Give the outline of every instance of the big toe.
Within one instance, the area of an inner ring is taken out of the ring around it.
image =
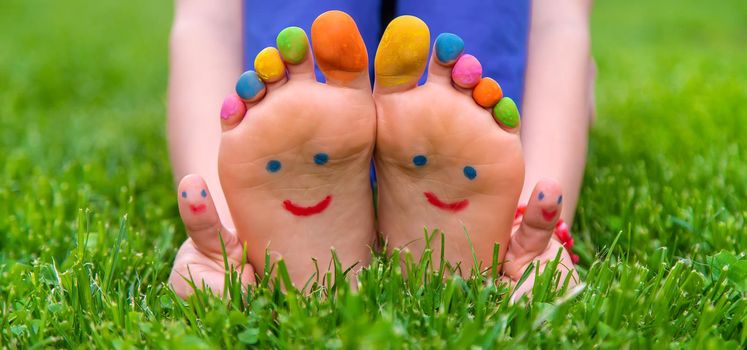
[[[329,84],[361,88],[370,88],[370,83],[368,77],[368,56],[366,48],[355,21],[346,13],[339,11],[328,11],[316,18],[312,25],[311,31],[313,52],[317,63]]]
[[[400,91],[415,87],[423,73],[428,59],[430,40],[430,33],[427,25],[417,17],[407,15],[395,18],[387,27],[380,42],[375,59],[376,86],[375,91],[382,93]]]

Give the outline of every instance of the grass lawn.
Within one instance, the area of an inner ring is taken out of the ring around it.
[[[438,268],[427,270],[425,261],[412,262],[407,279],[391,260],[380,256],[362,275],[358,293],[337,280],[309,298],[294,292],[284,294],[264,283],[250,292],[248,306],[201,295],[183,303],[165,284],[176,249],[186,236],[178,216],[164,135],[167,41],[171,15],[170,1],[0,0],[0,348],[92,347],[239,348],[243,347],[388,348],[546,347],[551,348],[694,348],[735,349],[747,347],[747,164],[747,1],[727,0],[706,3],[694,0],[609,0],[596,3],[593,19],[594,54],[600,71],[597,89],[598,118],[591,137],[585,184],[574,228],[585,290],[572,296],[549,292],[549,276],[542,277],[532,301],[509,305],[505,289],[486,284],[483,276],[441,282]]]

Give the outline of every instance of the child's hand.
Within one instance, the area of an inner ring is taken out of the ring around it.
[[[562,193],[559,185],[553,181],[543,180],[536,185],[523,216],[517,218],[509,245],[503,270],[505,276],[513,282],[518,281],[531,262],[539,260],[541,270],[556,257],[558,250],[562,248],[560,263],[557,269],[562,273],[560,281],[564,281],[568,273],[572,274],[569,284],[570,288],[580,283],[570,254],[554,236],[555,229],[562,209]],[[530,293],[534,283],[534,273],[514,292],[514,301],[525,294]]]
[[[178,187],[178,202],[180,214],[189,237],[182,245],[177,253],[170,277],[169,282],[180,297],[185,298],[194,293],[193,287],[187,282],[192,279],[197,288],[202,288],[203,284],[218,295],[222,295],[226,268],[224,262],[219,234],[223,237],[228,263],[238,271],[244,270],[240,277],[243,286],[254,282],[254,268],[247,263],[242,267],[241,262],[247,260],[242,256],[243,248],[236,236],[222,225],[206,184],[202,178],[196,175],[188,175],[183,178]]]

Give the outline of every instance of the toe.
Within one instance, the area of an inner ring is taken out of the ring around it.
[[[425,68],[428,57],[430,41],[430,34],[427,25],[417,17],[411,16],[401,16],[394,19],[387,27],[383,35],[376,54],[375,63],[375,72],[376,76],[375,87],[375,93],[386,93],[406,90],[415,87]]]
[[[520,124],[520,116],[515,102],[510,97],[502,97],[493,108],[492,112],[493,116],[502,128],[510,132],[518,132]]]
[[[553,234],[562,209],[562,194],[560,186],[557,182],[550,180],[541,180],[536,186],[528,203],[522,220],[518,228],[511,238],[508,249],[507,261],[504,267],[506,273],[514,278],[518,278],[529,263],[546,250]]]
[[[313,56],[309,52],[309,43],[308,38],[304,30],[298,27],[287,27],[280,32],[275,40],[280,54],[286,65],[288,73],[290,79],[315,79]]]
[[[475,87],[472,92],[472,96],[476,103],[483,107],[492,109],[501,99],[503,95],[502,89],[496,81],[490,78],[486,77],[481,79],[479,83]]]
[[[266,88],[264,83],[255,71],[250,70],[243,73],[239,78],[236,84],[235,89],[238,96],[248,104],[252,104],[257,102],[262,99],[266,92]]]
[[[370,88],[370,83],[368,79],[368,59],[366,47],[355,22],[348,14],[340,11],[328,11],[316,18],[312,25],[311,31],[313,52],[318,65],[329,84],[359,88]]]
[[[449,33],[442,33],[437,38],[434,44],[434,57],[439,64],[448,67],[452,66],[463,53],[464,51],[464,42],[462,38],[455,34]]]
[[[428,71],[428,82],[433,82],[447,84],[451,84],[451,77],[452,69],[458,58],[464,53],[464,41],[457,35],[450,33],[442,33],[436,38],[433,49],[434,53],[432,56]]]
[[[451,75],[453,82],[459,87],[466,89],[471,89],[479,83],[482,77],[482,66],[477,58],[469,54],[465,54],[460,56],[452,68]]]
[[[267,47],[258,53],[254,61],[254,68],[257,74],[270,89],[274,86],[276,86],[286,79],[286,68],[278,50],[273,47]]]
[[[196,175],[187,175],[180,182],[178,189],[178,203],[179,211],[189,237],[193,240],[196,247],[200,250],[207,253],[219,254],[222,252],[220,240],[217,235],[222,235],[224,241],[227,246],[235,241],[236,237],[222,226],[212,198],[208,190],[207,185],[201,177]]]
[[[244,103],[236,93],[232,93],[225,98],[220,111],[221,123],[223,130],[228,130],[238,125],[243,118],[246,112],[246,107]]]

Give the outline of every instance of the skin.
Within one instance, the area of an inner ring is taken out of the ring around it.
[[[414,17],[403,16],[396,19],[387,27],[376,57],[377,78],[374,92],[377,108],[378,126],[375,159],[379,192],[379,230],[387,241],[389,249],[406,247],[417,256],[424,249],[423,226],[440,229],[445,232],[445,256],[450,262],[463,262],[462,273],[469,273],[472,262],[470,244],[464,231],[468,231],[479,261],[490,262],[494,242],[501,244],[500,256],[504,256],[513,220],[512,208],[516,206],[523,179],[523,161],[518,130],[502,130],[488,111],[474,102],[469,89],[456,89],[454,80],[466,75],[453,73],[466,58],[466,67],[480,66],[473,56],[463,56],[454,63],[442,64],[431,58],[427,82],[422,86],[416,87],[417,80],[422,74],[428,59],[429,35],[418,35],[420,43],[413,43],[409,32],[415,30],[428,33],[426,24]],[[423,166],[415,166],[410,159],[417,154],[425,155],[429,161]],[[378,75],[380,71],[397,72],[402,76],[396,79],[382,80]],[[477,177],[470,179],[464,175],[464,167],[476,168]],[[471,80],[474,87],[480,78],[474,76],[462,82],[463,87]],[[460,208],[456,210],[446,210],[434,201]],[[388,60],[387,56],[406,57],[401,60]],[[411,47],[420,47],[420,52],[411,52]],[[441,248],[439,242],[433,249],[438,252]],[[399,84],[388,84],[394,80]],[[407,55],[398,52],[409,51]]]
[[[242,72],[241,14],[241,0],[224,1],[225,6],[215,6],[212,2],[196,0],[177,0],[170,38],[168,101],[168,143],[172,170],[176,182],[189,174],[201,174],[212,191],[219,215],[225,226],[232,228],[233,224],[218,177],[217,161],[221,127],[214,116],[226,95],[232,92],[237,78]]]
[[[287,77],[265,80],[266,91],[258,91],[255,96],[244,96],[245,107],[222,121],[222,132],[218,162],[220,180],[240,239],[248,243],[248,260],[259,272],[264,270],[265,249],[270,252],[271,262],[284,258],[294,283],[301,288],[310,278],[317,278],[313,259],[325,268],[332,260],[330,249],[335,248],[343,267],[369,263],[369,248],[374,242],[373,202],[369,179],[369,166],[372,155],[376,128],[376,117],[368,75],[365,47],[352,18],[338,10],[321,14],[312,25],[312,42],[320,42],[329,46],[308,51],[307,57],[296,65],[286,61]],[[325,52],[316,58],[325,75],[330,77],[327,84],[316,82],[314,74],[314,53]],[[344,28],[338,34],[324,28]],[[254,66],[264,66],[259,56]],[[334,54],[339,51],[350,56]],[[243,90],[239,81],[237,91]]]
[[[532,17],[529,40],[521,135],[526,161],[526,177],[520,203],[528,203],[533,185],[543,178],[557,179],[566,194],[562,218],[571,226],[578,201],[586,158],[588,139],[588,130],[593,117],[593,85],[594,77],[590,52],[590,24],[591,0],[532,0]]]
[[[220,296],[223,292],[225,272],[221,246],[218,235],[222,235],[226,250],[228,263],[240,271],[243,267],[243,272],[240,277],[243,283],[247,285],[254,282],[254,271],[251,265],[242,263],[246,260],[243,256],[243,248],[237,236],[230,230],[221,225],[215,205],[206,183],[202,178],[196,175],[188,175],[183,178],[178,185],[177,200],[181,217],[186,227],[189,238],[183,243],[176,258],[169,280],[177,294],[183,298],[188,297],[194,290],[187,282],[192,278],[199,289],[203,284]]]
[[[545,262],[554,258],[560,244],[550,240],[562,209],[560,185],[548,180],[541,180],[534,191],[536,199],[529,203],[524,220],[514,223],[514,211],[523,183],[524,162],[517,120],[491,115],[492,107],[478,104],[471,89],[480,81],[480,62],[472,55],[464,55],[454,62],[441,62],[437,57],[443,46],[439,40],[435,42],[425,85],[415,86],[429,53],[422,43],[412,43],[411,30],[428,32],[426,24],[414,17],[404,16],[396,19],[387,27],[382,44],[377,52],[376,71],[399,72],[400,77],[387,76],[384,84],[379,84],[378,75],[374,91],[377,109],[378,126],[375,159],[379,192],[379,228],[391,248],[408,248],[416,257],[425,249],[422,226],[443,230],[445,238],[444,256],[451,262],[461,262],[461,274],[469,274],[474,263],[472,247],[478,263],[484,268],[491,263],[494,243],[500,244],[499,256],[505,259],[505,275],[510,282],[518,280],[530,262],[538,258]],[[578,282],[569,254],[563,250],[561,271],[573,274],[571,286]],[[527,293],[534,280],[520,287],[520,293]],[[384,60],[385,56],[406,57],[410,60]],[[436,239],[434,250],[440,251],[440,242]],[[427,35],[418,35],[424,42],[428,42]],[[410,55],[400,55],[399,50],[406,50]],[[422,52],[412,51],[412,47],[420,47]],[[401,40],[398,36],[407,36],[409,40]]]
[[[218,152],[221,136],[219,118],[205,118],[209,115],[215,115],[221,99],[232,89],[236,78],[241,73],[240,1],[233,0],[220,7],[196,0],[180,0],[175,3],[175,16],[171,39],[171,66],[169,86],[169,144],[174,175],[177,180],[192,172],[204,176],[205,187],[212,189],[211,201],[215,204],[206,208],[205,212],[199,213],[206,221],[195,222],[191,211],[180,211],[188,234],[203,231],[208,222],[211,228],[222,228],[221,232],[232,232],[233,224],[220,182],[217,169]],[[200,248],[201,244],[209,245],[211,240],[195,240],[190,237],[178,251],[170,281],[179,295],[186,296],[192,292],[175,278],[189,266],[202,266],[198,272],[191,268],[194,280],[202,280],[214,290],[220,290],[224,281],[205,277],[224,273],[222,264],[216,264],[215,256],[206,248]],[[527,79],[527,97],[538,84],[535,79]],[[581,171],[566,166],[557,171],[564,173],[580,173]],[[526,112],[523,119],[525,123],[538,114]],[[542,46],[530,43],[530,56]],[[534,20],[529,41],[534,40],[536,28]],[[558,63],[545,61],[549,70]],[[530,66],[540,66],[536,59],[529,62]],[[234,253],[234,260],[238,265],[242,259]],[[572,218],[572,213],[567,210],[562,214]],[[567,195],[571,200],[578,195],[574,194]],[[540,251],[533,258],[543,257]],[[240,246],[238,239],[231,245]],[[252,279],[248,278],[244,281],[249,284]],[[571,21],[580,18],[571,16]],[[527,168],[533,169],[530,161]],[[576,166],[579,162],[568,162]],[[534,7],[541,6],[536,1]],[[566,187],[565,180],[560,185]],[[540,43],[549,44],[542,39]],[[575,55],[567,60],[573,61]],[[582,23],[589,22],[587,17]]]

